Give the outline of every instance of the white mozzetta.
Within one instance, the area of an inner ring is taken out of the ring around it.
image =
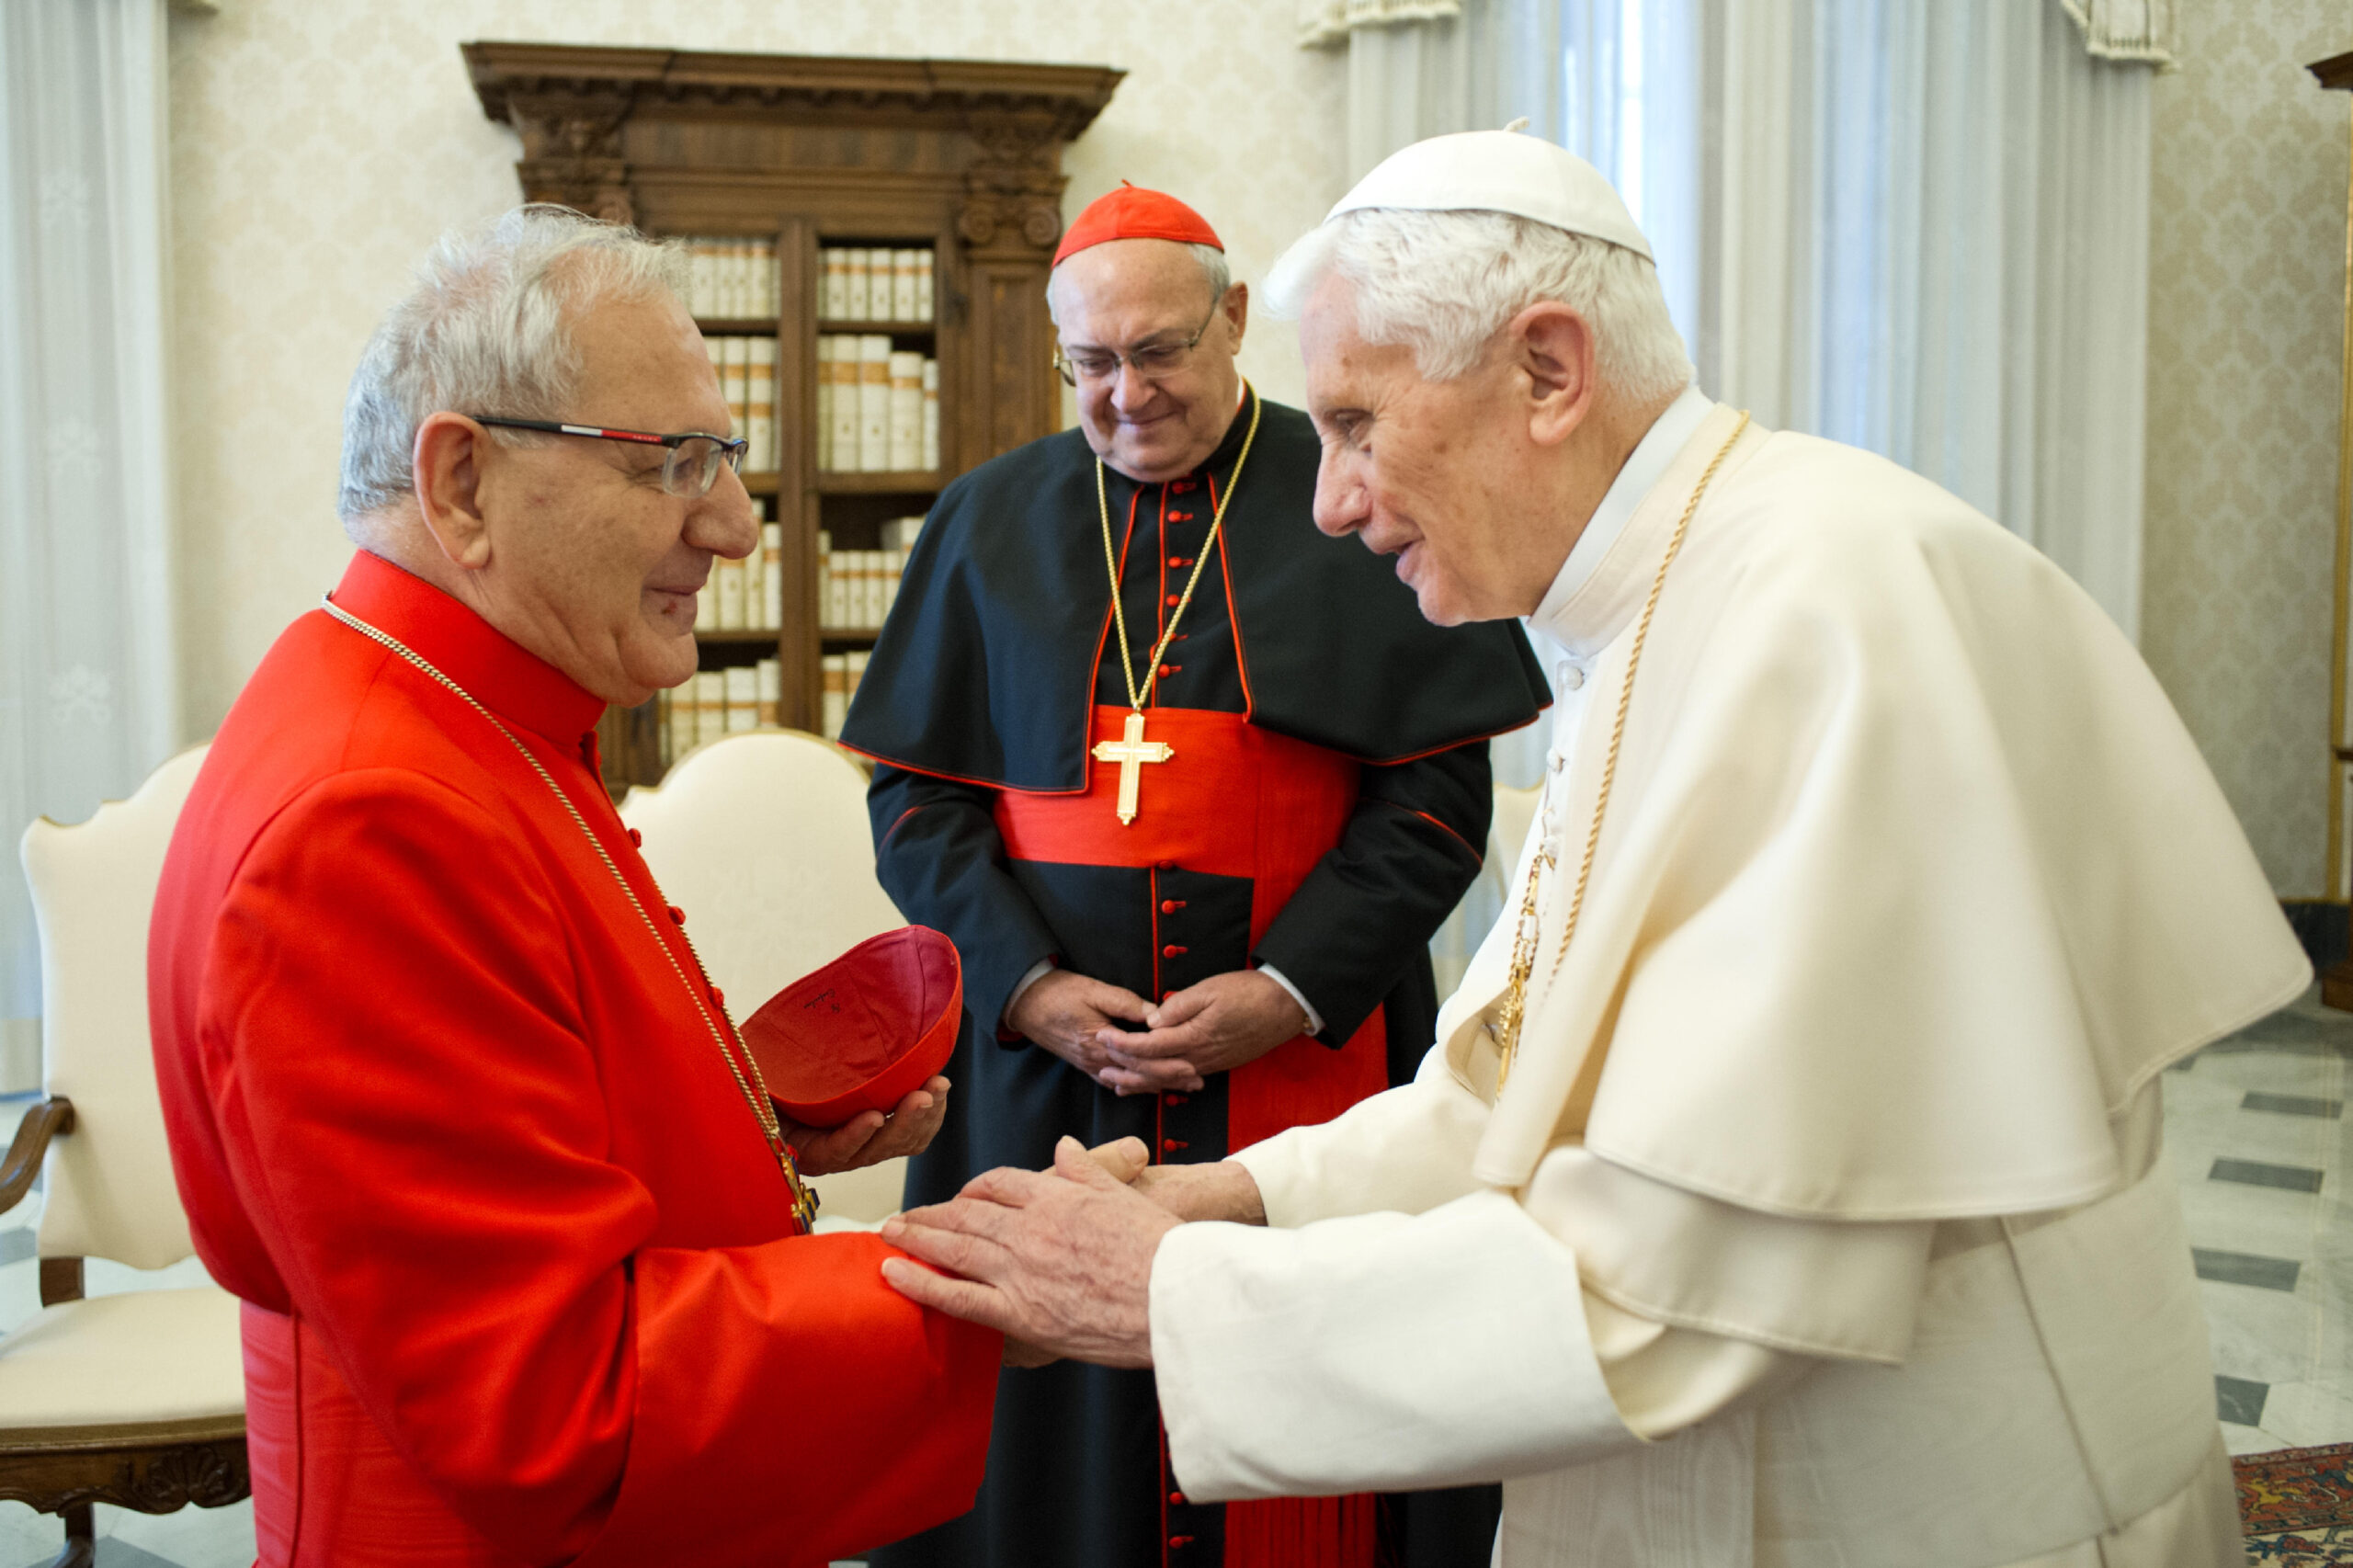
[[[1574,1258],[1506,1196],[1482,1192],[1416,1217],[1371,1213],[1285,1233],[1221,1223],[1181,1226],[1161,1243],[1150,1290],[1153,1346],[1175,1473],[1185,1493],[1204,1501],[1460,1484],[1540,1472],[1638,1444],[1613,1406],[1585,1327]]]

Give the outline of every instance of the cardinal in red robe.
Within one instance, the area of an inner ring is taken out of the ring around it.
[[[244,1304],[249,1442],[261,1564],[821,1564],[969,1508],[986,1451],[1001,1340],[907,1302],[878,1277],[887,1248],[870,1234],[810,1235],[801,1169],[840,1168],[921,1147],[945,1110],[944,1080],[830,1131],[781,1120],[691,945],[599,783],[593,729],[608,700],[636,701],[693,670],[693,601],[715,555],[744,556],[756,540],[722,399],[662,250],[623,229],[531,208],[443,248],[369,348],[347,414],[342,513],[361,551],[327,603],[280,636],[223,724],[177,827],[151,927],[151,1004],[156,1058],[179,1187],[203,1262]]]

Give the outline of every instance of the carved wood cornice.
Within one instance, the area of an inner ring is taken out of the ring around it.
[[[484,41],[462,46],[470,74],[486,116],[516,128],[525,145],[518,169],[527,199],[554,201],[608,218],[632,222],[641,204],[637,184],[654,171],[630,165],[623,130],[633,116],[732,118],[847,129],[919,128],[961,136],[971,146],[956,222],[958,236],[977,255],[1009,259],[1049,254],[1061,233],[1061,147],[1086,129],[1108,101],[1125,73],[1108,67],[847,57],[781,56]]]

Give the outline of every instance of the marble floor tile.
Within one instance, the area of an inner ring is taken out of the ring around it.
[[[2277,1189],[2199,1180],[2181,1183],[2180,1195],[2189,1238],[2195,1246],[2299,1260],[2353,1254],[2353,1218],[2336,1201]]]
[[[2217,1157],[2209,1172],[2209,1179],[2278,1188],[2282,1190],[2317,1194],[2322,1190],[2326,1173],[2317,1168],[2278,1165],[2235,1158]]]
[[[2263,1382],[2218,1374],[2215,1379],[2217,1409],[2220,1418],[2226,1423],[2250,1426],[2260,1426],[2264,1420],[2269,1387]]]
[[[2277,1094],[2248,1091],[2242,1104],[2242,1108],[2253,1112],[2325,1119],[2341,1119],[2344,1108],[2344,1101],[2307,1096]]]
[[[2268,1392],[2258,1426],[2297,1448],[2353,1441],[2353,1399],[2315,1381],[2276,1384]]]
[[[2332,1337],[2325,1333],[2319,1304],[2298,1295],[2236,1285],[2201,1281],[2200,1287],[2206,1309],[2214,1370],[2219,1375],[2268,1384],[2307,1381],[2334,1375],[2337,1368],[2323,1358]]]
[[[2193,1248],[2194,1266],[2199,1278],[2292,1293],[2296,1290],[2299,1275],[2303,1266],[2300,1262],[2245,1254]]]
[[[2258,1427],[2244,1426],[2225,1420],[2221,1425],[2227,1450],[2234,1457],[2249,1454],[2268,1452],[2290,1446],[2274,1435]]]

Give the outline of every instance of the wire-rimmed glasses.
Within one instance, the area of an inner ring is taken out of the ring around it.
[[[1055,369],[1066,385],[1076,386],[1081,381],[1098,381],[1113,376],[1122,363],[1131,368],[1144,381],[1157,381],[1181,370],[1218,314],[1222,300],[1213,302],[1211,311],[1197,331],[1185,341],[1148,344],[1125,351],[1090,348],[1074,355],[1067,354],[1058,344],[1054,352]]]
[[[605,428],[547,421],[471,415],[480,425],[657,446],[667,449],[661,477],[662,488],[671,495],[691,499],[707,494],[714,483],[722,463],[739,472],[749,442],[745,438],[730,439],[701,432],[662,434]]]

